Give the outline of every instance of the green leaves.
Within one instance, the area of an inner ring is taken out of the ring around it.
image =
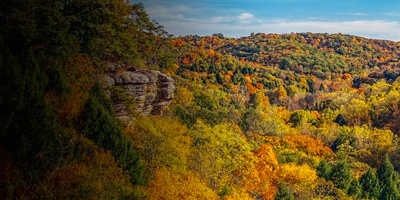
[[[397,184],[398,180],[398,174],[394,169],[393,165],[389,159],[388,155],[386,155],[384,160],[380,167],[378,168],[377,172],[377,176],[380,182],[381,187],[382,189],[381,194],[379,197],[380,200],[387,199],[398,199],[400,195]]]
[[[378,199],[380,192],[380,186],[378,178],[376,176],[371,169],[368,169],[368,171],[360,177],[360,183],[362,191],[361,196],[362,198],[366,198],[370,199],[373,198]]]
[[[353,179],[351,174],[350,169],[348,164],[344,162],[338,162],[337,164],[333,166],[330,177],[330,180],[334,183],[336,187],[342,189],[346,192],[347,192]]]
[[[82,132],[84,134],[98,145],[106,150],[110,150],[112,154],[120,163],[121,167],[125,170],[129,171],[131,178],[131,182],[135,185],[144,184],[146,181],[143,175],[143,167],[139,157],[134,148],[133,142],[123,134],[121,125],[115,115],[110,102],[103,93],[102,89],[99,85],[95,85],[92,89],[91,93],[84,107],[84,111],[80,117],[80,123],[79,125]]]
[[[330,177],[332,168],[329,163],[326,162],[326,160],[321,160],[316,169],[317,171],[318,176],[326,179],[327,181]]]
[[[281,182],[278,187],[278,189],[275,196],[275,200],[294,200],[294,196],[292,191],[282,182]]]

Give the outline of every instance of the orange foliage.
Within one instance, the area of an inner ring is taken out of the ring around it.
[[[347,73],[345,73],[342,75],[342,79],[346,80],[350,78],[351,78],[351,74]]]
[[[200,56],[198,54],[193,52],[189,52],[190,58],[192,58],[194,60],[198,57]],[[204,51],[204,50],[203,49],[203,51]]]
[[[173,46],[176,47],[181,47],[187,43],[181,39],[173,39],[172,42]]]
[[[264,85],[260,83],[256,83],[256,87],[259,89],[263,89],[264,87]]]
[[[249,91],[250,94],[255,94],[257,92],[257,88],[252,85],[251,83],[246,83],[246,86]]]
[[[302,135],[288,135],[284,137],[282,142],[289,146],[290,148],[294,148],[298,150],[302,151],[308,154],[308,155],[315,156],[331,157],[334,155],[333,154],[332,150],[328,147],[324,146],[323,142],[321,140],[312,138],[308,136]]]
[[[191,63],[190,59],[189,59],[185,57],[185,58],[182,59],[182,64],[189,65],[187,64],[191,64]]]
[[[247,177],[245,177],[245,181],[243,183],[243,187],[247,191],[254,196],[260,196],[264,199],[273,199],[275,195],[275,192],[277,188],[279,169],[280,169],[276,155],[271,146],[263,144],[257,152],[255,152],[256,162],[253,169]]]
[[[278,106],[277,115],[278,117],[285,121],[288,121],[290,117],[291,113],[290,111],[285,108],[287,107],[281,106],[279,108]]]
[[[215,55],[215,51],[211,49],[210,50],[206,50],[206,53],[211,57],[213,57]]]
[[[251,77],[247,74],[246,74],[244,78],[245,78],[246,82],[251,83],[252,83]]]
[[[239,91],[239,87],[235,85],[233,85],[231,90],[233,94],[234,93],[238,93]]]
[[[357,91],[358,95],[359,94],[365,93],[365,88],[358,88]]]
[[[316,119],[320,119],[321,117],[321,116],[318,111],[311,111],[312,116],[316,118]]]

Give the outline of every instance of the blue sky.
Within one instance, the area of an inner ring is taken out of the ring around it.
[[[162,0],[132,0],[132,4],[140,2],[144,4],[151,18],[159,22],[170,33],[176,36],[183,35],[211,35],[215,33],[222,33],[226,36],[231,37],[249,36],[252,32],[257,33],[261,32],[268,33],[314,32],[317,33],[339,33],[357,35],[370,38],[394,40],[395,41],[400,41],[400,0],[281,0]]]

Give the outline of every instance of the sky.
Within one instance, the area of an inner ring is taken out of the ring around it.
[[[211,35],[215,33],[222,33],[224,36],[236,38],[249,35],[252,33],[294,33],[304,32],[323,33],[339,33],[355,35],[370,38],[400,41],[400,0],[131,0],[132,3],[143,3],[151,19],[158,22],[171,34],[175,36],[184,35]]]

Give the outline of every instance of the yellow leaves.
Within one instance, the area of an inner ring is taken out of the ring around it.
[[[254,200],[254,198],[251,198],[247,192],[240,188],[235,188],[229,195],[224,197],[223,199],[226,200]]]
[[[134,189],[131,184],[129,175],[125,173],[119,166],[110,152],[104,152],[104,150],[95,146],[89,141],[83,138],[81,142],[86,145],[82,147],[81,161],[74,163],[69,163],[67,166],[65,163],[61,163],[59,170],[48,174],[49,185],[51,185],[51,194],[53,198],[58,199],[72,198],[73,199],[107,199],[122,198],[133,195]]]
[[[172,43],[174,47],[181,47],[185,45],[186,43],[186,42],[179,38],[175,39],[172,39]]]
[[[354,144],[353,144],[356,149],[355,153],[360,160],[369,164],[373,166],[379,166],[380,161],[380,157],[384,156],[385,154],[393,151],[398,148],[397,145],[398,140],[396,136],[389,130],[371,129],[366,126],[359,127],[355,126],[357,127],[352,127],[350,134],[355,138]]]
[[[360,126],[364,124],[369,124],[371,120],[369,116],[368,109],[369,111],[369,106],[365,101],[357,99],[352,99],[350,104],[347,106],[342,106],[340,110],[340,112],[342,116],[346,121],[347,125],[353,125]]]
[[[190,133],[194,141],[192,146],[190,160],[190,168],[199,173],[202,179],[206,179],[208,186],[216,190],[220,190],[225,185],[233,182],[245,172],[241,170],[249,163],[247,163],[252,157],[250,150],[250,145],[245,140],[238,126],[232,126],[232,124],[221,124],[211,127],[200,120],[193,128]]]
[[[287,98],[287,92],[283,86],[280,86],[278,89],[277,94],[279,99],[280,98]]]
[[[278,99],[281,104],[281,105],[285,105],[288,100],[288,95],[286,89],[281,85],[276,92],[277,97]]]
[[[304,88],[308,88],[309,87],[307,82],[306,78],[302,77],[301,76],[298,82],[298,84],[304,87]]]
[[[166,76],[170,76],[170,77],[174,76],[176,72],[179,68],[179,64],[178,66],[175,62],[174,64],[169,65],[164,72],[168,75]]]
[[[202,199],[207,200],[218,199],[217,194],[212,190],[206,186],[205,182],[201,181],[199,177],[190,172],[181,172],[175,171],[165,168],[160,168],[155,171],[154,179],[150,180],[146,189],[146,191],[150,200],[156,200],[183,199],[194,199],[192,200]]]
[[[283,106],[279,106],[277,109],[277,113],[276,113],[279,118],[286,122],[289,120],[290,116],[290,111],[288,110]]]
[[[136,120],[134,126],[127,134],[132,137],[135,144],[135,147],[145,160],[151,176],[153,171],[153,170],[160,167],[167,166],[173,169],[175,168],[180,169],[185,169],[186,162],[186,158],[188,155],[191,141],[190,137],[186,135],[187,129],[185,126],[176,121],[158,116],[153,116],[149,117],[141,117]]]
[[[252,83],[252,79],[251,78],[247,73],[244,77],[247,83]]]
[[[306,164],[299,166],[292,163],[288,163],[290,164],[285,164],[281,166],[280,172],[279,174],[280,178],[293,188],[294,188],[295,191],[299,191],[307,188],[307,190],[314,187],[315,185],[315,181],[316,181],[318,177],[316,171]]]
[[[188,89],[184,87],[180,87],[175,94],[176,94],[176,96],[175,100],[178,105],[181,105],[185,107],[189,107],[189,106],[193,105],[194,97],[192,92]]]

